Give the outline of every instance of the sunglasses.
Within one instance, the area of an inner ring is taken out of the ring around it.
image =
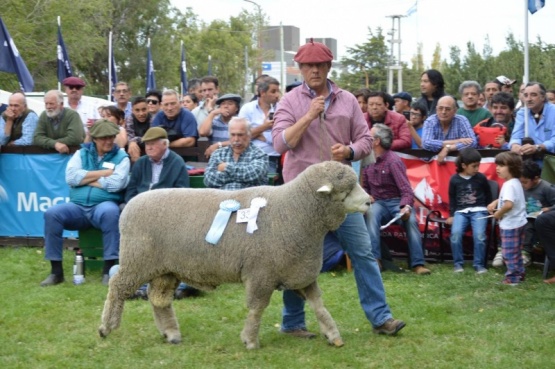
[[[68,89],[73,90],[79,90],[83,88],[83,86],[67,86]]]
[[[146,102],[149,104],[158,105],[159,101],[154,99],[146,99]]]

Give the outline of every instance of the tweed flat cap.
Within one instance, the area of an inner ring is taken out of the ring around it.
[[[91,138],[101,138],[105,137],[116,136],[120,131],[116,124],[108,120],[104,119],[100,119],[94,123],[92,127],[89,130]]]
[[[142,138],[142,142],[144,142],[159,139],[168,139],[168,137],[167,133],[165,129],[161,127],[150,127],[146,132]]]

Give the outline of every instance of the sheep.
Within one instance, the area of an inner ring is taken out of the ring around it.
[[[338,229],[348,213],[367,211],[371,199],[358,183],[356,174],[349,166],[336,162],[329,161],[310,166],[294,180],[282,186],[263,186],[234,191],[211,189],[162,189],[139,194],[127,204],[120,217],[120,270],[110,281],[99,330],[100,337],[105,337],[120,324],[125,299],[143,283],[150,280],[148,297],[152,305],[156,326],[169,343],[181,343],[180,329],[172,306],[173,293],[180,280],[198,289],[211,290],[224,283],[243,283],[246,290],[246,303],[249,310],[245,324],[240,336],[247,349],[259,348],[258,336],[261,318],[274,290],[292,289],[307,299],[315,313],[322,333],[331,345],[342,346],[343,342],[333,319],[323,304],[317,280],[322,264],[324,235],[329,231]],[[258,197],[266,198],[268,204],[260,209],[257,220],[258,230],[251,234],[246,232],[246,223],[236,223],[236,212],[232,215],[219,242],[214,245],[204,240],[221,202],[230,199],[238,200],[242,208],[250,207],[251,200]]]

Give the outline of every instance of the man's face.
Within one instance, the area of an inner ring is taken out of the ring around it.
[[[366,113],[367,111],[367,102],[366,98],[362,95],[359,95],[357,98],[358,103],[360,108],[363,113]]]
[[[94,141],[99,156],[102,156],[107,153],[111,150],[114,144],[115,138],[115,136],[110,136],[106,137],[98,138],[93,138],[93,143]]]
[[[154,116],[160,109],[160,102],[157,96],[152,95],[146,98],[146,100],[147,108],[149,113],[150,113]]]
[[[273,105],[277,103],[279,101],[281,93],[279,89],[279,85],[271,84],[270,84],[267,92],[261,92],[261,96],[260,97],[266,104]]]
[[[482,91],[479,96],[477,105],[480,107],[483,107],[485,105],[486,99],[485,95]]]
[[[58,103],[58,101],[56,95],[51,94],[51,95],[46,94],[44,98],[46,115],[50,118],[54,118],[58,116],[62,109],[63,105],[63,103]]]
[[[501,90],[502,92],[506,92],[512,95],[513,94],[512,85],[504,84],[501,86]]]
[[[84,88],[81,86],[64,86],[66,94],[67,94],[69,100],[78,101],[80,100],[84,92]]]
[[[330,63],[326,62],[324,63],[302,63],[300,66],[301,73],[306,84],[312,89],[318,91],[324,89],[326,86],[327,80],[327,76],[330,70]]]
[[[436,89],[429,79],[427,74],[423,74],[421,77],[420,84],[420,89],[421,93],[427,96],[431,96],[435,90]]]
[[[368,101],[368,113],[371,118],[375,121],[382,121],[385,116],[386,112],[388,109],[387,105],[380,96],[374,96],[368,98],[367,103]]]
[[[232,117],[237,114],[238,110],[237,105],[234,101],[230,100],[225,100],[220,103],[219,107],[221,111],[221,113],[220,113],[224,118],[229,119]]]
[[[146,103],[144,102],[140,102],[132,106],[132,113],[135,118],[141,123],[142,123],[146,122],[148,115],[149,111]]]
[[[218,89],[213,82],[203,82],[202,84],[201,82],[201,87],[204,100],[205,99],[209,99],[213,98],[218,95],[219,91]]]
[[[475,110],[478,106],[478,101],[479,95],[478,90],[474,87],[468,87],[463,89],[462,93],[461,98],[466,109]]]
[[[520,85],[519,92],[519,99],[523,105],[524,103],[525,105],[524,93],[526,86],[526,84],[524,83]]]
[[[486,96],[487,101],[490,101],[494,94],[500,91],[499,88],[498,84],[494,82],[488,82],[490,83],[486,83],[484,91]]]
[[[146,155],[154,161],[157,162],[161,160],[165,152],[167,147],[164,140],[162,139],[157,139],[153,140],[150,140],[145,142],[145,151]]]
[[[202,102],[203,96],[202,88],[200,84],[199,84],[195,87],[193,87],[188,89],[188,93],[196,95],[197,99]]]
[[[442,124],[450,124],[456,113],[455,103],[451,97],[444,97],[439,100],[436,109],[439,120]]]
[[[547,99],[550,103],[555,104],[555,93],[553,92],[547,92],[546,95]]]
[[[181,107],[177,98],[176,95],[170,94],[172,95],[163,95],[162,98],[162,109],[167,118],[171,120],[175,118],[179,114]]]
[[[540,87],[537,85],[533,85],[525,88],[524,95],[525,102],[527,107],[535,113],[540,111],[542,109],[545,102],[545,97],[542,93]]]
[[[113,95],[115,100],[118,104],[123,106],[123,105],[127,104],[130,98],[130,91],[129,87],[125,84],[120,84],[122,85],[117,85],[114,91]]]
[[[404,111],[406,111],[410,109],[409,103],[407,100],[399,98],[394,98],[394,108],[396,112],[401,114]]]
[[[420,111],[415,109],[411,109],[410,112],[410,121],[413,126],[414,127],[418,127],[422,124],[425,117],[423,117],[421,112]]]
[[[9,109],[13,112],[14,116],[14,118],[18,118],[23,112],[26,108],[26,105],[24,101],[24,97],[23,95],[19,93],[15,93],[9,97],[8,104],[8,109]]]
[[[529,190],[535,187],[539,183],[540,179],[539,177],[536,177],[532,179],[527,178],[523,177],[520,177],[520,181],[524,190]]]
[[[499,103],[493,103],[491,108],[492,108],[491,112],[492,112],[495,122],[506,124],[510,123],[512,121],[512,117],[513,111],[507,105]]]
[[[251,141],[244,123],[240,122],[235,122],[229,125],[229,137],[232,149],[235,154],[240,154],[245,151]]]

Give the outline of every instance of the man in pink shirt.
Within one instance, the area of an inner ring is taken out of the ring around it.
[[[274,148],[280,153],[287,152],[283,170],[284,181],[289,182],[310,165],[329,160],[340,161],[348,165],[354,160],[358,160],[370,153],[372,141],[369,130],[357,101],[353,94],[339,88],[326,78],[331,68],[333,57],[330,49],[324,44],[312,41],[300,47],[294,59],[298,64],[304,80],[303,84],[283,96],[275,113],[272,133]],[[405,326],[404,322],[393,318],[386,300],[384,288],[378,265],[372,254],[369,236],[362,213],[348,214],[342,225],[334,233],[340,241],[343,248],[349,255],[352,261],[361,304],[366,317],[372,324],[374,333],[381,334],[394,335]],[[306,330],[303,299],[293,291],[286,290],[283,295],[284,305],[281,332],[303,338],[314,338],[314,334]]]

